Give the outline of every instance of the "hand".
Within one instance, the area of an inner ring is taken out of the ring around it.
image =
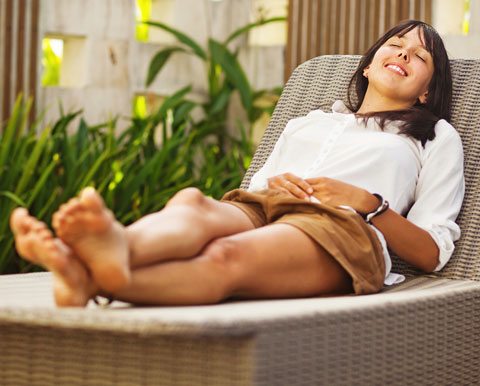
[[[379,201],[374,195],[363,189],[358,187],[338,180],[325,177],[317,177],[315,178],[310,178],[305,180],[314,190],[313,196],[324,204],[333,206],[344,205],[349,206],[358,212],[364,214],[374,211],[378,207]]]
[[[312,186],[303,179],[291,173],[285,173],[280,175],[272,177],[267,179],[269,189],[274,189],[279,190],[292,195],[297,198],[309,200],[309,198],[314,192]]]

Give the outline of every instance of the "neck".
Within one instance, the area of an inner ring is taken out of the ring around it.
[[[409,102],[404,101],[400,101],[397,99],[392,99],[385,96],[372,91],[369,86],[366,93],[362,103],[357,113],[362,114],[377,112],[387,111],[402,110],[410,108],[413,104]]]

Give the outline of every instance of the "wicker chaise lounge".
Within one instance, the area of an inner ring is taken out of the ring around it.
[[[453,60],[454,84],[454,106],[453,123],[460,133],[464,142],[467,192],[462,212],[458,220],[463,232],[453,258],[442,272],[426,276],[395,259],[393,271],[406,273],[408,281],[375,295],[281,300],[229,302],[215,306],[183,307],[134,307],[118,302],[106,309],[92,305],[84,309],[55,309],[51,292],[51,277],[48,273],[0,276],[0,385],[265,385],[453,385],[480,384],[480,197],[480,60]],[[252,175],[264,162],[288,120],[317,108],[328,110],[334,100],[344,98],[347,84],[359,58],[351,56],[325,56],[310,60],[299,67],[288,82],[266,133],[242,185],[246,188]]]

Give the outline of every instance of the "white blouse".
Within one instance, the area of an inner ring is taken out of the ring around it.
[[[369,119],[367,124],[350,112],[342,101],[335,101],[330,114],[316,109],[305,116],[290,120],[263,167],[253,176],[248,191],[256,191],[267,188],[267,178],[289,172],[304,178],[319,177],[330,177],[382,195],[390,204],[390,208],[404,216],[413,223],[429,232],[439,249],[439,263],[435,271],[442,269],[451,257],[454,249],[454,242],[460,238],[460,229],[455,220],[461,208],[464,194],[463,151],[461,140],[456,130],[445,120],[438,121],[435,127],[435,139],[426,143],[425,148],[418,140],[399,134],[398,122],[387,123],[382,131],[375,119]],[[390,273],[391,261],[384,237],[378,229],[373,226],[384,248],[386,267],[385,284],[394,284],[403,280],[404,276]]]

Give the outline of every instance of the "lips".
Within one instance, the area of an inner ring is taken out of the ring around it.
[[[401,65],[394,63],[389,63],[385,65],[385,67],[401,76],[408,76],[408,74],[406,70]]]

